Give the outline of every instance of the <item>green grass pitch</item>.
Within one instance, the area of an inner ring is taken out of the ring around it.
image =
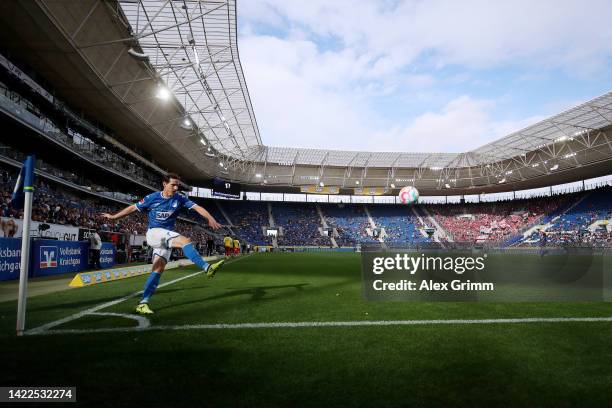
[[[601,302],[549,303],[477,303],[367,302],[362,297],[360,257],[356,254],[280,254],[251,255],[231,263],[210,281],[201,274],[159,289],[150,304],[156,313],[149,320],[154,331],[92,332],[97,329],[134,327],[136,322],[120,316],[87,315],[55,328],[81,330],[77,333],[19,337],[14,336],[16,302],[0,302],[0,386],[77,386],[77,406],[283,406],[607,406],[612,400],[612,322],[577,322],[445,325],[191,329],[186,325],[292,322],[526,318],[533,317],[612,317],[612,303]],[[28,300],[27,328],[31,329],[141,290],[147,276],[34,297]],[[99,311],[105,313],[132,314],[137,296]],[[196,272],[195,267],[165,272],[162,283]]]

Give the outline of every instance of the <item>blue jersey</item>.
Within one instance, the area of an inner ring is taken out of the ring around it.
[[[162,196],[161,192],[156,192],[148,195],[135,205],[140,212],[148,210],[148,220],[149,218],[148,228],[162,228],[170,230],[174,229],[175,224],[179,211],[183,208],[192,209],[196,204],[183,195],[176,192],[172,197],[166,198]]]

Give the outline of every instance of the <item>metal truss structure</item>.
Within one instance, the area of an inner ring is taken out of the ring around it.
[[[554,165],[548,166],[549,161],[562,160],[579,165],[582,153],[594,149],[607,156],[611,155],[609,138],[602,130],[612,125],[612,92],[471,151],[457,154],[443,153],[354,152],[316,149],[269,147],[262,144],[238,56],[235,1],[202,0],[161,1],[119,0],[120,5],[132,28],[141,53],[148,57],[158,76],[184,106],[186,114],[201,132],[204,139],[219,156],[219,172],[242,182],[290,185],[298,185],[318,183],[343,186],[384,186],[389,188],[408,182],[417,184],[426,179],[431,188],[472,188],[484,184],[499,184],[516,178],[523,179],[535,173],[547,174]]]
[[[238,161],[251,160],[252,148],[258,148],[262,144],[243,73],[239,62],[236,32],[236,1],[221,1],[217,0],[197,1],[188,0],[178,1],[167,0],[153,1],[120,0],[119,3],[133,33],[131,38],[112,41],[128,40],[135,43],[131,51],[133,56],[149,62],[159,80],[160,92],[168,90],[184,108],[184,126],[191,126],[199,130],[203,140],[219,154]],[[104,42],[90,45],[99,46]]]

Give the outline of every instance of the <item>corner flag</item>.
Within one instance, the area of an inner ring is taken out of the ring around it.
[[[18,336],[22,335],[25,327],[25,318],[27,291],[27,283],[29,267],[30,251],[30,239],[29,235],[31,219],[33,194],[34,188],[34,176],[35,156],[29,155],[24,163],[17,181],[13,194],[11,206],[14,200],[16,205],[19,201],[23,202],[24,207],[22,231],[22,238],[19,290],[17,318],[17,326],[16,328]]]

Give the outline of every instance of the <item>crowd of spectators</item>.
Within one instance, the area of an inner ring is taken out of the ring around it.
[[[135,235],[142,235],[146,233],[148,221],[145,214],[136,212],[127,217],[112,221],[102,217],[101,212],[115,213],[127,205],[119,202],[115,203],[95,197],[89,198],[63,187],[38,178],[36,184],[32,206],[32,221],[79,227],[109,232],[127,233]],[[10,205],[12,192],[17,177],[16,173],[3,169],[0,178],[0,216],[14,218],[22,218],[23,210],[17,210]],[[177,223],[177,231],[191,238],[195,241],[205,241],[206,230],[199,226],[180,220]]]
[[[139,197],[135,195],[116,191],[112,191],[107,187],[102,186],[95,183],[83,175],[78,175],[70,171],[63,170],[52,165],[40,159],[36,159],[36,170],[48,177],[53,176],[65,181],[67,185],[72,185],[83,190],[119,200],[131,202],[137,201]],[[6,157],[21,162],[25,161],[26,155],[19,151],[10,147],[0,143],[0,157]],[[8,168],[0,168],[5,175],[16,173],[15,168],[9,169]]]
[[[353,246],[359,243],[374,243],[378,241],[367,233],[367,229],[371,227],[363,206],[361,205],[335,204],[329,204],[327,205],[321,205],[322,211],[329,227],[336,229],[337,233],[336,241],[339,246]]]
[[[610,232],[604,227],[593,231],[586,229],[575,231],[558,231],[546,232],[546,246],[577,246],[612,247],[612,232]],[[540,232],[534,232],[520,245],[525,246],[540,246],[542,238]]]
[[[278,239],[278,245],[295,246],[305,245],[312,246],[331,246],[330,238],[322,235],[320,230],[322,226],[320,217],[314,205],[303,203],[274,203],[272,206],[273,217],[277,226],[282,227],[283,233]]]
[[[547,217],[547,221],[550,225],[546,230],[547,244],[554,245],[576,245],[580,244],[612,246],[612,187],[607,186],[590,192],[574,195],[575,204],[560,214],[554,217]],[[541,237],[537,231],[523,241],[530,245],[539,245]]]
[[[520,232],[528,226],[533,224],[546,214],[551,212],[562,206],[567,205],[568,199],[564,197],[559,199],[539,198],[489,203],[449,204],[428,206],[429,211],[440,225],[453,237],[454,241],[461,242],[481,243],[488,242],[500,242]]]
[[[457,242],[476,243],[492,242],[500,243],[509,237],[518,235],[528,227],[544,222],[552,223],[547,231],[549,244],[595,244],[612,245],[609,223],[612,219],[612,188],[608,187],[591,192],[547,198],[490,203],[446,205],[429,205],[428,210],[437,221]],[[110,221],[99,215],[104,212],[117,212],[127,204],[87,194],[38,177],[34,196],[32,217],[34,221],[79,227],[111,232],[143,235],[147,228],[146,215],[138,212],[119,220]],[[330,246],[331,240],[321,234],[321,220],[314,203],[273,203],[272,213],[277,225],[283,230],[278,239],[278,245]],[[232,230],[227,226],[217,233],[238,236],[241,241],[257,245],[271,245],[272,240],[264,235],[265,227],[269,226],[268,203],[222,200],[220,204],[234,224]],[[340,246],[351,246],[361,243],[376,243],[376,239],[367,233],[370,224],[363,205],[340,205],[324,204],[321,208],[328,225],[337,231],[336,243]],[[374,223],[386,232],[384,240],[389,243],[400,242],[417,243],[429,240],[419,230],[418,219],[404,206],[375,205],[369,207]],[[21,218],[23,214],[9,205],[17,174],[16,169],[0,168],[0,215],[4,217]],[[201,227],[206,221],[199,219],[199,225],[181,220],[177,221],[177,231],[199,242],[205,242],[207,230]],[[210,200],[203,205],[223,224],[224,217],[215,204]],[[536,244],[539,238],[535,234],[525,241]],[[558,214],[551,219],[551,214]],[[191,214],[195,218],[200,216]]]
[[[220,202],[225,211],[228,215],[233,225],[232,230],[240,237],[242,242],[248,242],[254,245],[271,245],[272,241],[270,237],[264,236],[264,228],[269,225],[269,219],[266,203],[258,202],[242,201],[224,200]]]
[[[417,217],[412,212],[410,207],[404,205],[400,206],[377,205],[368,206],[372,217],[376,226],[380,228],[384,228],[385,234],[384,241],[390,243],[417,243],[431,241],[428,237],[421,232],[419,228],[422,227]]]

